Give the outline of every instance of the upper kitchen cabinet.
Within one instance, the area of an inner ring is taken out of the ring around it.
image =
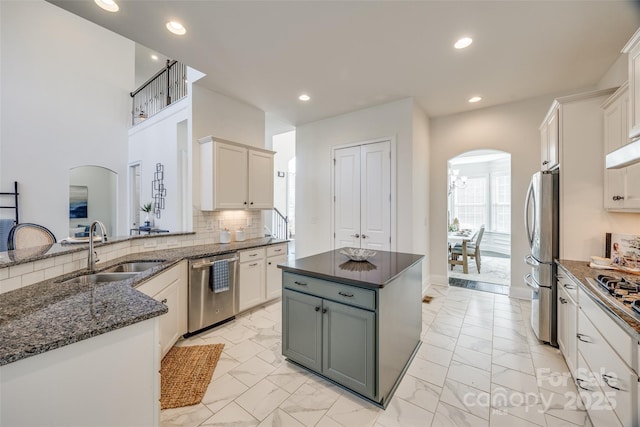
[[[628,134],[629,138],[634,138],[640,135],[640,28],[629,41],[622,51],[622,53],[628,53],[629,75],[629,130]]]
[[[201,210],[205,211],[231,209],[273,209],[273,199],[274,171],[273,160],[274,152],[228,141],[218,139],[208,136],[199,140],[200,146],[201,192]]]
[[[640,210],[640,188],[636,185],[640,180],[640,164],[635,164],[624,168],[614,169],[604,169],[604,208],[613,211],[621,211]],[[629,131],[629,115],[630,92],[626,82],[609,98],[602,105],[604,116],[604,154],[609,153],[627,144]]]
[[[559,148],[558,144],[559,138],[560,106],[559,102],[555,101],[547,114],[540,127],[541,139],[541,170],[550,170],[555,168],[558,166],[559,158]]]

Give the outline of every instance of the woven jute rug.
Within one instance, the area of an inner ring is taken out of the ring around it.
[[[197,346],[173,347],[163,358],[161,364],[161,409],[173,408],[192,405],[200,403],[206,391],[217,363],[224,348],[224,344],[213,344]]]

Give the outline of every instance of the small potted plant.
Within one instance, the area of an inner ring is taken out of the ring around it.
[[[140,210],[146,213],[144,224],[146,227],[150,227],[150,225],[151,219],[150,214],[152,210],[152,203],[150,202],[141,206]]]

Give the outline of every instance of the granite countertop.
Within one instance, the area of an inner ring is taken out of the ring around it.
[[[423,260],[423,255],[383,251],[376,251],[376,254],[365,262],[350,261],[346,256],[341,254],[339,249],[289,261],[278,266],[285,271],[337,282],[373,288],[382,288],[408,268]]]
[[[164,260],[164,262],[133,277],[122,281],[94,284],[62,283],[66,280],[87,273],[87,270],[81,270],[8,292],[0,294],[0,366],[124,327],[167,313],[168,307],[134,288],[184,259],[194,259],[239,250],[282,243],[287,241],[270,238],[261,238],[226,244],[204,245],[131,254],[108,263],[97,265],[99,271],[124,262],[148,260]]]
[[[616,322],[638,341],[640,341],[640,321],[619,308],[613,297],[609,297],[605,295],[588,282],[585,278],[591,278],[595,280],[598,275],[603,274],[611,274],[628,278],[630,280],[636,281],[640,278],[634,275],[624,274],[618,271],[612,272],[604,270],[589,268],[589,263],[585,261],[563,260],[556,260],[557,264],[576,281],[579,282],[582,287],[591,298],[604,308],[611,318]]]

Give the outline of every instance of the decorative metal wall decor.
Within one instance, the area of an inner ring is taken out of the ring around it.
[[[157,219],[161,218],[161,210],[165,209],[165,205],[166,189],[163,182],[164,176],[164,166],[160,163],[156,163],[156,171],[154,174],[154,179],[152,182],[152,191],[154,202],[154,213]]]

